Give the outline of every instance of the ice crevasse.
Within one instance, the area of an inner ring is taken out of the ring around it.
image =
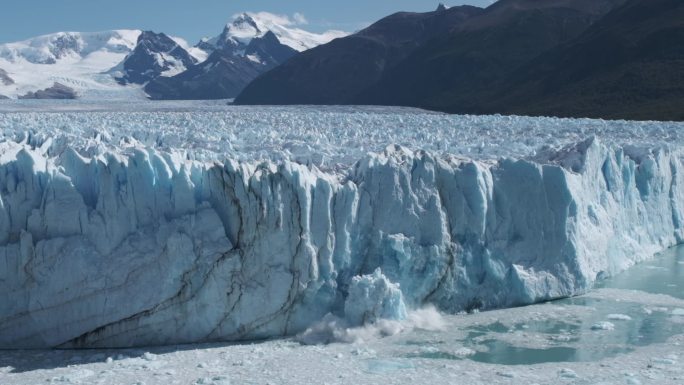
[[[289,162],[203,162],[186,160],[176,154],[140,147],[85,158],[72,148],[52,155],[49,144],[2,142],[0,166],[0,347],[116,347],[208,341],[234,341],[290,335],[304,330],[331,313],[357,324],[383,318],[402,318],[408,309],[430,303],[447,312],[521,305],[585,292],[601,275],[612,275],[682,240],[684,186],[681,153],[676,149],[608,146],[593,138],[573,145],[527,158],[478,161],[389,146],[383,153],[370,154],[342,173],[323,172],[315,167]]]

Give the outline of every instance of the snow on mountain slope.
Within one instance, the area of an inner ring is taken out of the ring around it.
[[[123,62],[110,71],[120,84],[124,85],[132,83],[142,85],[160,76],[173,76],[184,71],[198,62],[194,57],[172,38],[163,33],[156,33],[152,31],[143,31],[139,36],[136,46],[130,54],[126,56]]]
[[[93,33],[63,32],[38,37],[20,42],[0,45],[0,65],[14,81],[14,84],[6,85],[0,83],[0,94],[16,98],[29,92],[50,87],[56,82],[75,89],[81,98],[116,97],[127,98],[134,96],[144,97],[142,91],[131,87],[120,87],[106,71],[115,66],[135,47],[137,39],[141,32],[137,30],[117,30]]]
[[[122,73],[123,67],[122,62],[135,50],[141,30],[116,30],[95,33],[63,32],[41,36],[23,41],[0,45],[0,69],[5,71],[0,78],[0,95],[16,98],[32,92],[49,88],[57,83],[73,89],[80,99],[141,99],[147,97],[140,86],[134,84],[122,86],[115,81],[113,74]],[[203,41],[195,47],[190,47],[184,39],[168,36],[191,56],[192,60],[179,60],[175,57],[163,57],[163,76],[173,76],[188,68],[190,61],[203,62],[214,49],[229,47],[233,53],[243,55],[252,39],[264,37],[269,31],[273,32],[282,43],[299,51],[307,49],[345,35],[339,31],[330,31],[320,34],[311,33],[296,27],[304,22],[301,16],[295,21],[287,17],[263,12],[236,15],[234,21],[226,26],[222,34],[215,38]],[[145,73],[146,68],[137,68]]]
[[[287,16],[263,12],[254,13],[247,12],[240,14],[234,15],[232,21],[226,25],[223,31],[220,35],[210,39],[203,39],[196,47],[209,51],[228,47],[236,51],[243,50],[253,38],[262,37],[269,31],[273,32],[280,42],[298,51],[303,51],[328,42],[334,39],[348,35],[348,33],[334,30],[327,31],[319,34],[306,31],[296,27],[307,23],[301,14],[291,18]]]
[[[419,150],[394,145],[362,157],[350,167],[331,172],[290,161],[237,160],[219,156],[196,161],[184,150],[163,147],[163,130],[140,129],[156,141],[146,147],[132,135],[125,138],[98,128],[96,136],[76,130],[78,125],[111,127],[114,131],[122,122],[102,115],[83,115],[68,126],[14,137],[11,131],[29,126],[40,114],[10,114],[5,117],[11,124],[0,147],[0,291],[10,295],[0,298],[0,347],[79,347],[149,345],[216,340],[243,340],[294,334],[316,323],[329,312],[355,323],[386,317],[397,318],[428,302],[450,312],[526,304],[585,292],[598,277],[615,273],[683,240],[684,171],[680,146],[613,145],[610,139],[568,140],[564,146],[517,157],[496,157],[483,160]],[[300,123],[290,109],[290,127],[277,124],[278,111],[264,119],[273,129],[256,139],[265,142],[274,130],[285,131],[280,151],[291,150]],[[218,148],[230,147],[233,138],[225,127]],[[581,124],[567,121],[576,136],[583,136]],[[410,138],[414,127],[405,127],[404,137]],[[630,132],[643,136],[638,124]],[[182,111],[185,123],[192,115]],[[505,118],[495,118],[505,127]]]
[[[36,64],[53,64],[63,59],[74,57],[80,59],[99,51],[123,54],[127,54],[135,46],[140,30],[115,30],[111,31],[89,33],[71,32],[61,32],[42,36],[19,42],[0,45],[0,57],[10,62],[25,61]]]
[[[173,40],[186,51],[194,58],[195,58],[198,63],[204,62],[208,57],[208,53],[200,48],[191,45],[184,39],[179,37],[171,36],[169,37]]]

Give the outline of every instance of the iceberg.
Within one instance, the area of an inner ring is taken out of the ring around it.
[[[406,316],[406,311],[432,304],[442,311],[454,312],[522,305],[585,293],[598,277],[609,276],[682,241],[684,189],[681,152],[666,146],[636,147],[608,144],[592,138],[563,147],[520,158],[476,159],[413,150],[397,145],[366,155],[346,170],[333,171],[291,161],[195,160],[175,152],[136,144],[91,155],[58,141],[6,141],[0,144],[0,348],[39,348],[124,347],[216,341],[236,341],[292,335],[305,330],[331,314],[352,324]]]

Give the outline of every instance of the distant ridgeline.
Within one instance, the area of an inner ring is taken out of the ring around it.
[[[161,33],[136,30],[124,30],[89,33],[62,32],[0,46],[0,97],[19,98],[146,99],[234,99],[236,104],[265,105],[324,104],[409,106],[460,114],[504,114],[648,120],[684,120],[684,0],[500,0],[485,9],[467,5],[449,8],[441,5],[433,12],[421,13],[397,12],[354,34],[332,31],[317,34],[298,29],[296,23],[267,13],[246,13],[234,16],[220,34],[189,46],[181,39]]]
[[[297,23],[285,17],[262,12],[237,14],[218,36],[204,39],[190,47],[184,40],[163,33],[135,30],[118,30],[89,33],[73,32],[60,32],[37,37],[24,41],[0,45],[0,98],[27,99],[72,99],[76,98],[101,100],[122,99],[230,99],[236,97],[250,81],[302,51],[347,34],[340,31],[329,31],[318,34],[305,31],[296,27]]]
[[[355,34],[303,52],[253,81],[236,99],[236,104],[360,104],[413,106],[454,113],[543,115],[648,120],[684,120],[684,0],[501,0],[485,9],[469,6],[446,8],[442,6],[432,13],[396,13]]]

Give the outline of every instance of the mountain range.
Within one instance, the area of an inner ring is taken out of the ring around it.
[[[63,32],[42,36],[24,41],[0,45],[0,95],[12,98],[44,98],[125,99],[135,98],[170,99],[232,99],[254,78],[288,59],[298,52],[346,35],[340,31],[330,31],[319,34],[304,31],[289,17],[260,12],[237,14],[215,38],[205,38],[192,47],[182,39],[154,31],[122,30],[91,33]]]
[[[252,82],[234,101],[238,104],[365,104],[411,106],[453,113],[543,115],[623,119],[684,120],[684,2],[676,0],[501,0],[484,9],[463,6],[423,13],[398,13],[381,20],[360,32],[304,52]]]
[[[353,34],[335,31],[318,34],[304,31],[290,18],[262,12],[237,14],[216,37],[203,39],[193,46],[179,38],[151,31],[121,30],[96,33],[58,33],[0,46],[0,98],[70,98],[235,99],[235,104],[348,104],[409,106],[460,114],[507,114],[651,120],[684,120],[684,2],[680,0],[500,0],[485,8],[464,5],[449,8],[441,4],[434,12],[397,12]]]

